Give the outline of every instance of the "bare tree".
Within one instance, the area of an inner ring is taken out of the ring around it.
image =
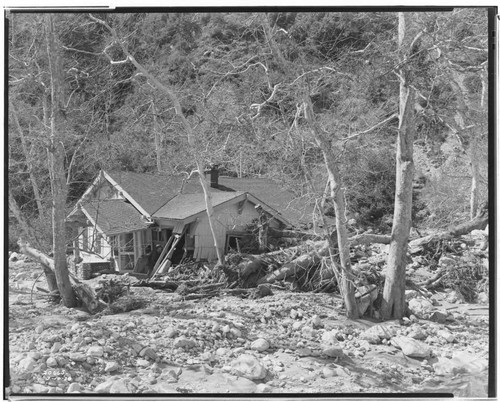
[[[56,42],[56,34],[54,28],[54,14],[45,14],[45,23],[47,42],[47,49],[51,87],[50,133],[49,156],[50,179],[52,192],[52,221],[55,275],[56,275],[57,283],[64,305],[68,307],[75,307],[76,299],[69,278],[66,256],[66,225],[65,227],[67,190],[66,175],[64,165],[65,160],[64,145],[63,145],[65,125],[64,90],[64,80],[60,50]]]
[[[398,43],[401,60],[400,67],[397,73],[400,79],[399,98],[399,124],[396,154],[396,187],[394,213],[389,253],[387,261],[387,272],[385,280],[381,313],[382,318],[386,319],[403,317],[405,310],[405,281],[406,255],[411,224],[412,196],[412,185],[414,174],[413,152],[415,103],[415,90],[411,85],[410,76],[411,72],[405,70],[403,60],[407,53],[405,43],[407,32],[404,13],[400,12],[398,16],[399,21],[398,32]]]

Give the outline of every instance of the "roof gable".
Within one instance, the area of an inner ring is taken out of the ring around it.
[[[101,200],[82,203],[81,208],[84,213],[92,222],[92,224],[97,226],[100,231],[107,235],[112,235],[144,229],[151,225],[147,221],[143,219],[141,215],[134,206],[123,200]]]
[[[299,198],[278,183],[270,179],[264,178],[238,178],[223,176],[219,176],[219,185],[228,190],[245,191],[251,194],[281,214],[286,219],[294,224],[305,223],[311,222],[311,218],[313,211],[313,206],[303,198]]]
[[[157,175],[142,173],[113,171],[104,173],[125,193],[125,197],[136,206],[139,210],[143,209],[146,214],[150,216],[178,194],[181,190],[184,178],[182,176],[164,175]],[[195,181],[187,186],[185,185],[183,191],[193,191],[196,185]]]

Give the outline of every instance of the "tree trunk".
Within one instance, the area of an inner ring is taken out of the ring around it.
[[[264,252],[268,250],[268,243],[269,221],[269,217],[267,213],[260,207],[258,208],[259,218],[258,243],[259,243],[259,252]]]
[[[411,224],[412,196],[412,185],[414,174],[413,152],[414,130],[414,124],[415,92],[414,88],[409,86],[408,77],[404,76],[405,72],[400,68],[400,95],[399,128],[397,143],[396,166],[396,187],[394,215],[389,253],[387,261],[387,273],[384,287],[381,313],[382,319],[402,318],[405,311],[405,281],[406,255]],[[399,13],[399,46],[401,51],[405,34],[405,22],[403,13]]]
[[[68,279],[73,290],[77,293],[79,298],[83,302],[90,312],[95,312],[103,304],[97,298],[93,290],[87,285],[81,282],[76,277],[68,275]],[[18,244],[20,249],[20,252],[38,262],[44,267],[44,271],[49,270],[57,277],[55,261],[43,253],[31,247],[19,238]]]
[[[310,97],[306,95],[304,105],[304,114],[313,131],[316,140],[321,149],[327,171],[330,184],[331,196],[333,200],[336,219],[337,240],[342,271],[339,285],[345,302],[347,314],[348,318],[358,318],[359,314],[355,298],[355,291],[351,266],[350,255],[350,248],[346,223],[345,196],[341,183],[340,171],[334,158],[334,150],[329,139],[325,135],[316,122]],[[331,249],[334,248],[332,236],[328,236],[328,241]]]
[[[73,307],[76,303],[75,295],[70,283],[66,257],[66,228],[65,224],[67,191],[66,176],[64,168],[64,162],[65,158],[62,133],[65,117],[64,113],[63,88],[64,81],[61,56],[57,46],[54,28],[53,15],[46,14],[47,53],[48,53],[51,82],[51,107],[50,128],[51,132],[49,154],[50,177],[52,193],[52,212],[54,263],[56,279],[63,302],[66,307]]]

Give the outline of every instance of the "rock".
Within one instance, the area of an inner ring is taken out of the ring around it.
[[[229,325],[226,325],[221,328],[221,329],[224,334],[225,334],[229,333],[231,328],[230,327]]]
[[[450,303],[462,303],[464,302],[464,298],[462,294],[460,292],[453,290],[451,291],[450,291],[446,297],[446,301]]]
[[[364,332],[360,334],[359,339],[364,340],[371,344],[378,344],[381,342],[381,338],[378,335],[364,331]]]
[[[272,393],[273,389],[273,387],[267,384],[263,383],[259,384],[257,384],[256,388],[255,393]]]
[[[39,352],[29,352],[27,355],[27,357],[30,357],[35,360],[39,360],[42,356],[43,355]]]
[[[114,380],[109,390],[109,393],[115,393],[119,394],[124,393],[129,393],[133,390],[129,387],[129,382],[124,379],[119,379],[115,381]]]
[[[322,353],[327,356],[333,358],[342,357],[345,355],[340,347],[326,347],[322,349]]]
[[[228,355],[230,352],[231,351],[227,348],[225,348],[221,347],[216,350],[215,353],[217,356],[221,356]]]
[[[87,350],[86,355],[92,357],[102,357],[104,354],[104,350],[102,346],[92,346]]]
[[[144,359],[138,359],[136,364],[138,365],[136,366],[143,367],[147,367],[151,364],[150,363],[148,360]]]
[[[193,340],[186,337],[182,335],[174,340],[173,345],[176,348],[190,348],[195,346],[196,344],[197,343]]]
[[[9,258],[10,263],[11,262],[15,262],[19,260],[20,259],[20,255],[16,252],[12,252],[12,253]]]
[[[243,335],[242,334],[241,330],[240,330],[236,328],[231,328],[230,333],[231,331],[231,333],[235,338],[239,338]]]
[[[139,354],[140,357],[147,357],[151,359],[152,360],[156,360],[158,357],[157,353],[151,348],[150,347],[146,347],[142,349]]]
[[[306,347],[307,348],[298,348],[296,351],[296,352],[299,357],[303,357],[310,356],[312,355],[312,351],[311,349]]]
[[[267,374],[267,370],[265,368],[255,356],[248,354],[241,354],[237,359],[233,361],[231,365],[232,371],[236,374],[251,380],[259,380],[265,378]]]
[[[390,339],[395,336],[397,331],[396,327],[389,325],[384,325],[378,324],[380,325],[375,325],[362,332],[360,335],[361,339],[369,341],[371,339],[375,339],[374,336],[376,336],[381,339]]]
[[[178,334],[178,330],[172,327],[167,327],[164,332],[165,336],[168,338],[175,338]]]
[[[427,336],[419,326],[413,326],[415,327],[411,327],[410,330],[407,335],[408,337],[419,340],[424,340]]]
[[[251,349],[254,350],[261,352],[266,350],[269,349],[270,345],[268,341],[262,338],[260,338],[251,343]]]
[[[447,312],[435,311],[430,315],[429,320],[435,322],[442,324],[446,323],[447,316]]]
[[[409,301],[408,306],[411,311],[418,317],[422,317],[424,314],[428,314],[433,309],[433,305],[431,301],[421,298],[414,298]]]
[[[479,358],[469,353],[461,351],[453,352],[453,356],[451,359],[444,357],[439,357],[438,362],[433,365],[435,374],[440,375],[452,375],[469,373],[470,374],[478,374],[487,370],[489,364],[487,359],[483,358]]]
[[[35,328],[35,333],[37,334],[41,334],[44,330],[44,329],[43,325],[40,325]]]
[[[401,349],[404,355],[411,357],[426,358],[430,356],[430,348],[424,343],[409,337],[401,336],[396,336],[391,339],[392,344],[397,347]]]
[[[324,367],[322,371],[323,377],[325,378],[329,378],[333,377],[338,376],[338,374],[336,370],[328,367]]]
[[[293,309],[290,312],[290,316],[293,320],[294,319],[298,318],[298,314],[297,310]]]
[[[109,380],[97,385],[94,390],[97,393],[109,393],[114,381],[113,379],[109,379]]]
[[[68,356],[70,360],[77,362],[82,362],[86,361],[87,358],[85,354],[78,352],[69,353],[69,355]]]
[[[49,387],[39,384],[35,383],[31,385],[31,389],[32,388],[34,393],[48,393],[49,389]]]
[[[60,342],[55,342],[52,347],[50,351],[52,353],[56,353],[61,349],[62,345]]]
[[[24,372],[31,372],[34,368],[36,363],[34,359],[29,357],[28,357],[19,361],[18,367],[19,371]]]
[[[448,331],[444,330],[439,330],[437,333],[437,335],[444,339],[449,343],[450,343],[454,342],[455,338],[455,336]]]
[[[108,362],[105,367],[105,372],[110,372],[108,373],[114,372],[120,369],[122,367],[116,362]]]
[[[47,366],[50,367],[57,367],[58,365],[58,364],[57,360],[53,357],[49,357],[46,362]]]
[[[311,319],[311,323],[314,329],[315,328],[323,328],[324,326],[324,325],[322,321],[318,315],[314,315]]]
[[[68,388],[67,391],[68,393],[79,392],[81,391],[81,385],[77,383],[71,383]]]
[[[337,331],[327,331],[323,333],[321,339],[321,344],[326,345],[337,345],[338,343],[338,336]]]

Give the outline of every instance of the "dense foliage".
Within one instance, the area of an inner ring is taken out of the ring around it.
[[[398,111],[398,78],[394,73],[397,62],[397,17],[395,13],[281,12],[266,13],[140,13],[135,14],[101,13],[95,15],[108,23],[126,45],[128,50],[154,77],[176,89],[184,113],[197,134],[197,150],[207,164],[217,162],[229,175],[270,177],[287,185],[295,194],[321,198],[326,176],[321,155],[298,107],[302,94],[309,93],[321,128],[342,138],[340,158],[348,208],[363,226],[376,225],[387,222],[393,208],[395,175],[394,160],[397,118],[365,134],[361,134]],[[64,50],[66,132],[65,137],[66,167],[69,186],[68,207],[72,206],[101,168],[148,172],[190,172],[193,167],[186,136],[169,100],[126,60],[122,50],[111,43],[111,33],[85,13],[57,14],[56,27],[60,46]],[[415,39],[408,62],[414,71],[417,90],[417,169],[426,179],[415,212],[415,224],[442,226],[467,219],[469,204],[471,149],[479,152],[480,198],[486,199],[487,138],[486,17],[485,9],[457,9],[448,13],[414,12],[409,29]],[[48,61],[41,14],[11,13],[8,20],[9,80],[9,190],[25,215],[36,221],[46,222],[50,205],[50,184],[46,159],[49,88]],[[306,185],[308,174],[317,185]]]

